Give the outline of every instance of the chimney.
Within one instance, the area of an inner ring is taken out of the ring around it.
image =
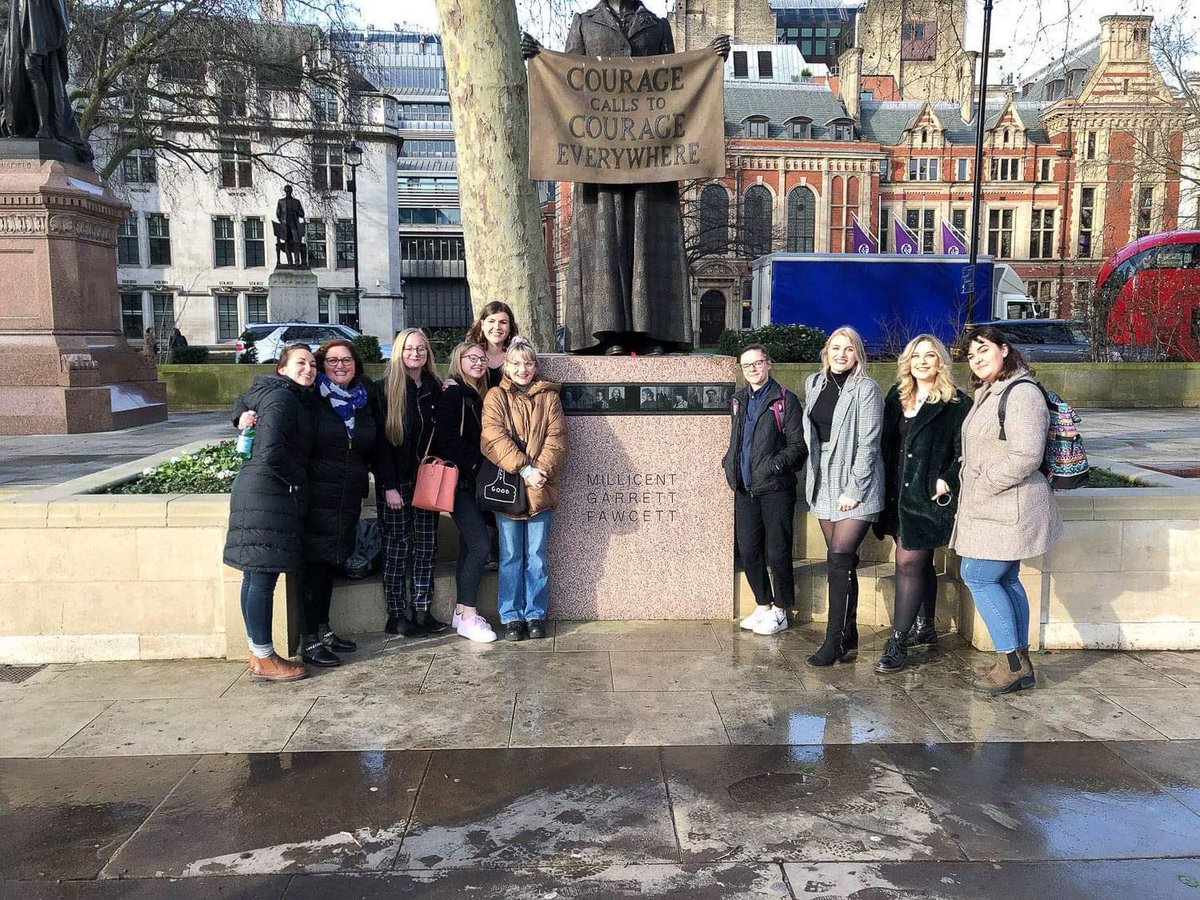
[[[863,51],[861,47],[850,47],[838,59],[838,96],[851,118],[858,120],[861,108],[861,82]]]
[[[965,51],[959,81],[962,93],[960,97],[960,114],[963,122],[968,123],[973,121],[975,100],[977,92],[976,77],[976,68],[980,55],[979,51]]]
[[[1106,63],[1139,62],[1149,62],[1150,58],[1149,37],[1153,16],[1115,15],[1101,18],[1099,66]]]

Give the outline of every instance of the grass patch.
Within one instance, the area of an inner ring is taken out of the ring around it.
[[[1102,468],[1092,468],[1089,473],[1087,487],[1092,488],[1142,488],[1151,486],[1145,482],[1134,478],[1116,474],[1109,470]]]

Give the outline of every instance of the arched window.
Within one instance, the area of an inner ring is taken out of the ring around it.
[[[698,248],[701,255],[721,255],[727,252],[729,241],[728,229],[729,221],[729,199],[726,190],[718,184],[709,184],[700,193],[698,224]]]
[[[752,116],[744,120],[745,136],[749,138],[759,138],[766,139],[769,135],[769,121],[766,117],[758,116]]]
[[[787,198],[787,251],[792,252],[813,252],[815,239],[815,195],[811,189],[805,186],[797,186],[790,191]]]
[[[772,197],[770,191],[762,185],[754,185],[746,191],[743,201],[742,239],[746,254],[752,257],[761,256],[771,252],[772,215]]]

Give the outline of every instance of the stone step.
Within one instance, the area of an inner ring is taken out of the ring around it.
[[[359,580],[342,579],[335,581],[330,617],[334,630],[344,633],[365,633],[382,631],[387,615],[383,590],[382,575],[378,574]],[[432,610],[435,617],[444,622],[450,622],[456,602],[456,588],[455,561],[440,562],[435,566]],[[485,572],[479,591],[478,610],[494,624],[498,623],[496,600],[498,589],[496,572]]]

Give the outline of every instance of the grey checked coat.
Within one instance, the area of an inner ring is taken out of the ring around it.
[[[1055,498],[1046,477],[1040,472],[1050,419],[1044,396],[1034,384],[1017,385],[1009,395],[1006,410],[1006,441],[999,440],[999,398],[1004,389],[1017,378],[1030,376],[1022,369],[1011,378],[980,387],[962,427],[963,447],[959,509],[950,545],[960,556],[1010,562],[1037,556],[1047,551],[1063,532],[1063,524]]]
[[[822,445],[810,413],[827,380],[823,372],[817,372],[805,381],[804,414],[805,437],[809,452],[806,468],[805,496],[811,512],[820,518],[835,521],[847,519],[872,519],[882,510],[884,503],[884,476],[880,452],[883,418],[883,401],[879,385],[867,375],[856,375],[847,380],[836,404],[829,443]],[[842,493],[861,502],[850,512],[837,511],[837,499]]]

